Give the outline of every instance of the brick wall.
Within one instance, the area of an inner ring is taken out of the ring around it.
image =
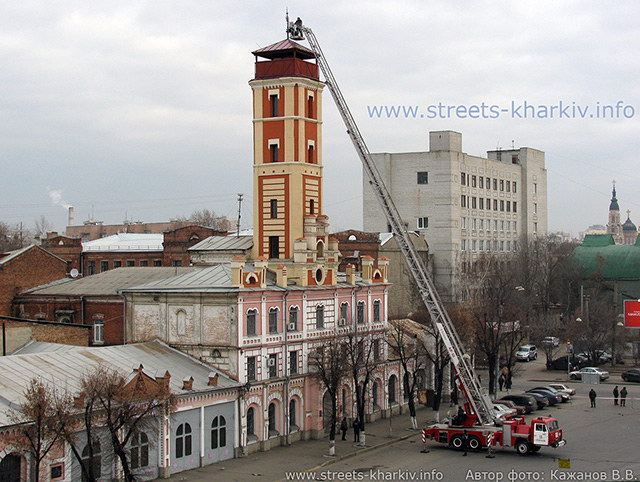
[[[32,339],[38,341],[56,343],[79,346],[88,346],[91,331],[90,327],[68,324],[29,320],[21,320],[16,318],[4,317],[0,316],[0,324],[2,328],[0,331],[0,346],[4,346],[6,354],[10,354],[16,349],[22,346]]]
[[[42,240],[41,247],[70,263],[70,269],[74,268],[81,271],[81,266],[82,244],[80,238],[72,238],[65,236],[61,236],[54,232],[48,233],[47,238]]]
[[[379,233],[364,232],[355,230],[349,230],[331,234],[339,241],[338,248],[341,254],[341,258],[339,267],[339,271],[344,271],[347,264],[351,264],[355,265],[357,271],[361,271],[362,267],[360,262],[360,258],[365,255],[370,256],[376,260],[379,256],[380,242]],[[359,256],[354,256],[355,251],[359,251]]]
[[[0,265],[0,315],[11,316],[11,306],[14,296],[27,289],[42,285],[66,277],[68,272],[67,263],[63,260],[37,246],[33,246],[18,256]]]

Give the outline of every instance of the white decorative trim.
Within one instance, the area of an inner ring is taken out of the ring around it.
[[[268,147],[270,147],[273,145],[280,146],[280,139],[278,138],[274,139],[268,139]]]
[[[278,89],[269,89],[268,92],[268,96],[270,97],[274,95],[279,99],[280,97],[280,90]]]

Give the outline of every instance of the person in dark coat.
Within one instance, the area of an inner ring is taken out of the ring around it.
[[[505,379],[503,375],[500,375],[499,379],[498,380],[499,387],[499,391],[503,391],[503,388],[505,383]]]
[[[343,417],[342,422],[341,420],[340,428],[342,435],[342,440],[346,440],[346,436],[348,429],[348,423],[346,417]]]
[[[456,385],[454,385],[454,387],[450,395],[450,407],[456,406],[458,403],[458,390]]]
[[[510,391],[512,387],[512,375],[511,371],[509,371],[506,376],[505,379],[505,387],[507,391]]]
[[[621,407],[625,407],[626,405],[626,398],[628,393],[626,387],[623,387],[621,391],[620,392],[620,405]]]
[[[352,424],[352,427],[354,431],[354,442],[359,443],[360,441],[360,436],[359,438],[361,427],[360,422],[358,418],[355,418]]]
[[[596,399],[597,395],[594,389],[592,388],[589,393],[589,397],[591,402],[591,408],[596,408]]]
[[[462,447],[464,451],[463,456],[467,456],[467,452],[469,447],[469,435],[466,429],[463,431],[462,440]]]
[[[614,406],[616,406],[618,405],[618,401],[619,393],[618,386],[615,386],[614,390],[613,388]]]
[[[452,424],[457,426],[462,424],[466,418],[466,414],[462,406],[458,406],[458,411],[456,415],[452,420]]]

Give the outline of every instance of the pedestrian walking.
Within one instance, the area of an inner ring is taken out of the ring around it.
[[[591,408],[596,408],[596,399],[597,395],[594,389],[592,388],[589,393],[589,397],[591,404]]]
[[[505,388],[509,393],[512,387],[512,375],[511,371],[509,371],[505,379]]]
[[[463,431],[462,440],[462,447],[464,451],[463,456],[467,456],[467,453],[469,445],[469,436],[467,430],[465,430]]]
[[[626,398],[628,393],[626,387],[623,387],[621,391],[620,392],[620,405],[621,407],[625,407],[626,405]]]
[[[614,390],[613,388],[614,406],[616,406],[618,405],[618,401],[619,393],[618,386],[615,386]]]
[[[346,440],[346,436],[348,429],[348,424],[346,416],[345,418],[344,416],[340,424],[340,428],[342,435],[342,440]]]
[[[352,424],[352,427],[354,431],[354,442],[359,443],[360,443],[360,433],[361,427],[360,422],[358,418],[355,418]]]
[[[499,387],[499,391],[503,391],[503,388],[505,383],[505,379],[503,375],[501,374],[498,380]]]
[[[457,387],[455,384],[454,387],[450,395],[450,407],[456,406],[458,403],[458,392]]]

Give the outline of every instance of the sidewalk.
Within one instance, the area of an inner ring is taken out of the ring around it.
[[[366,425],[366,448],[356,447],[353,442],[353,430],[349,429],[346,442],[339,439],[341,434],[337,434],[335,457],[327,457],[328,449],[328,438],[296,442],[288,447],[278,447],[266,452],[259,452],[240,458],[230,460],[173,475],[167,480],[202,482],[215,480],[234,481],[245,481],[250,480],[273,481],[285,479],[285,473],[289,471],[303,471],[319,468],[361,453],[383,447],[400,440],[416,437],[416,450],[420,449],[420,438],[421,430],[409,430],[411,424],[407,409],[406,413],[372,423]],[[418,427],[423,427],[434,421],[436,412],[429,408],[417,406]],[[441,417],[445,416],[450,407],[445,403],[441,408]]]

